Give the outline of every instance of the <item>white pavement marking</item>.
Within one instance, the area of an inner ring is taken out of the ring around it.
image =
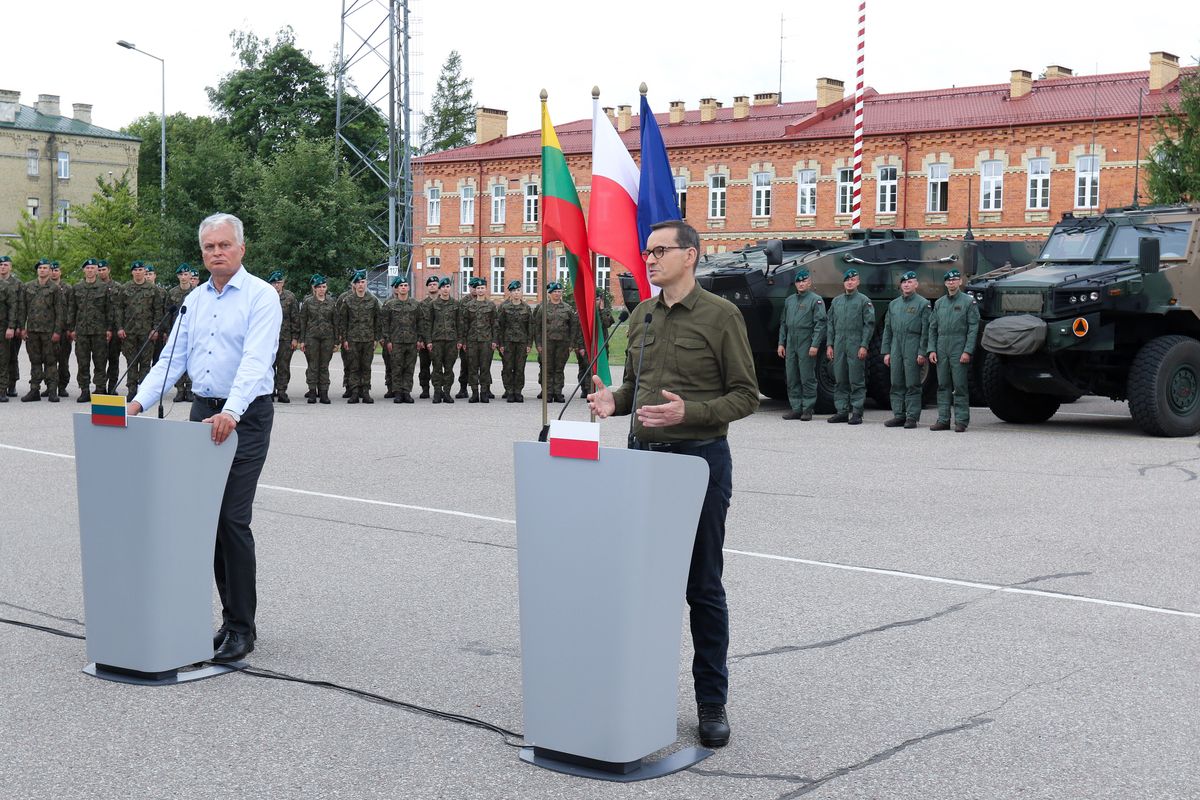
[[[835,563],[725,548],[725,553],[782,562],[887,576],[1006,593],[1093,604],[1158,614],[1200,619],[1200,613],[1133,603],[1009,586],[954,579],[895,570]],[[465,512],[325,493],[265,484],[260,484],[260,488],[277,491],[336,500],[469,518],[515,526],[516,520],[474,514]],[[65,454],[1,444],[0,449],[74,460],[74,456]]]

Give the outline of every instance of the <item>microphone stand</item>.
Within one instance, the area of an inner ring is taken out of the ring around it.
[[[648,313],[644,320],[643,334],[639,351],[638,365],[635,375],[635,381],[630,416],[630,422],[627,443],[629,449],[636,449],[637,440],[633,433],[640,385],[640,377],[644,355],[645,340],[653,315]]]
[[[620,318],[616,326],[614,326],[609,336],[605,338],[603,345],[598,351],[596,356],[592,359],[587,368],[586,372],[591,373],[594,369],[600,357],[606,352],[611,341],[611,333],[615,333],[617,329],[629,319],[629,312],[626,310],[622,310]],[[577,383],[571,395],[567,400],[560,412],[557,419],[561,420],[566,410],[570,403],[581,391],[582,387],[582,383]]]
[[[123,379],[127,377],[129,370],[133,364],[137,362],[141,355],[152,340],[152,336],[154,332],[162,332],[162,328],[173,315],[181,309],[178,305],[171,305],[163,317],[152,329],[141,346],[131,359],[128,359],[126,369],[117,380],[116,385],[119,385]]]
[[[177,340],[177,336],[172,337],[172,344],[163,378],[163,382],[158,405],[158,419],[164,419],[163,403],[163,399],[166,389],[166,382]],[[180,305],[178,312],[181,319],[186,313],[186,305]],[[181,325],[181,320],[176,323]]]

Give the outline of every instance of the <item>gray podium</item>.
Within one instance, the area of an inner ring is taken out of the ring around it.
[[[215,666],[180,674],[181,669],[212,658],[212,576],[216,526],[227,477],[237,445],[236,431],[219,447],[211,441],[211,425],[131,416],[125,428],[95,426],[87,413],[74,415],[74,428],[87,657],[86,673],[121,682],[161,685],[208,677],[228,671],[227,667]]]
[[[708,480],[708,464],[699,457],[602,447],[597,461],[550,457],[547,443],[521,442],[514,444],[524,724],[523,761],[584,777],[628,781],[657,777],[688,767],[712,753],[702,748],[685,748],[653,763],[643,758],[676,742],[681,629],[687,577],[696,527]],[[596,498],[592,514],[571,510],[587,495]]]

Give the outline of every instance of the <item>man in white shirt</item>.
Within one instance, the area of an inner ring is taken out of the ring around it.
[[[219,446],[235,428],[238,432],[237,449],[227,480],[218,523],[214,559],[214,573],[223,608],[223,623],[214,638],[214,662],[237,662],[255,648],[256,565],[250,521],[257,482],[268,452],[273,421],[273,370],[282,318],[278,295],[270,285],[241,266],[245,251],[242,221],[229,214],[216,214],[204,219],[199,228],[200,247],[210,279],[187,296],[160,357],[127,409],[132,416],[155,404],[164,386],[172,386],[185,370],[191,378],[194,398],[189,419],[212,424],[212,441]]]

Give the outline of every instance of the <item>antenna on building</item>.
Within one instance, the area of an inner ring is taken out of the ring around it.
[[[779,92],[780,102],[782,102],[782,86],[783,72],[784,50],[784,16],[781,11],[780,18],[780,39],[779,62]]]

